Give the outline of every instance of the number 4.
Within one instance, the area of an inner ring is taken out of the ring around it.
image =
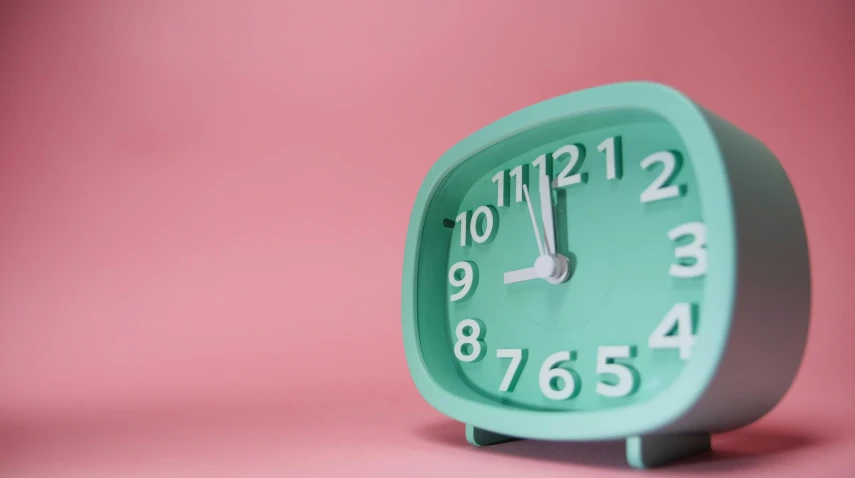
[[[674,348],[678,348],[681,360],[687,360],[691,354],[691,349],[695,342],[695,338],[693,334],[693,308],[691,303],[678,303],[673,306],[648,338],[648,347],[652,349]]]

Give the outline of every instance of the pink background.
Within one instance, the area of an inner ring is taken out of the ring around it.
[[[716,453],[656,472],[676,476],[725,472],[757,476],[855,476],[855,354],[854,257],[852,246],[855,161],[849,147],[855,123],[855,9],[850,2],[510,1],[166,1],[104,2],[4,2],[0,11],[0,476],[465,476],[636,476],[625,466],[621,444],[558,444],[522,442],[478,450],[465,445],[462,426],[431,410],[414,389],[405,364],[400,329],[400,274],[409,210],[423,177],[440,154],[471,132],[519,108],[559,94],[614,81],[649,80],[669,83],[758,137],[777,153],[795,185],[808,229],[814,284],[812,328],[802,372],[781,405],[755,425],[715,438]]]

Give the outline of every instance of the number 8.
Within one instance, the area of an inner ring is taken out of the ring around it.
[[[480,321],[476,319],[465,319],[458,324],[456,328],[455,333],[457,340],[454,347],[455,356],[461,361],[466,362],[474,362],[483,358],[486,352],[486,346],[482,339],[485,329]],[[470,346],[469,352],[463,350],[466,345]],[[470,328],[470,334],[465,333],[467,328]]]

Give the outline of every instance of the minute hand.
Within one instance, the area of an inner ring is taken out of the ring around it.
[[[551,190],[551,182],[549,177],[545,174],[540,176],[540,180],[539,189],[542,221],[544,229],[544,239],[546,246],[546,253],[553,256],[557,255],[556,248],[556,241],[554,219]]]

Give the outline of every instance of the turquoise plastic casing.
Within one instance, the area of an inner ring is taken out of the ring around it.
[[[653,466],[709,448],[709,434],[734,429],[755,421],[773,408],[788,390],[799,368],[807,336],[810,312],[810,270],[805,230],[796,195],[785,172],[775,155],[755,138],[668,86],[645,82],[630,82],[601,86],[552,98],[515,112],[471,134],[441,156],[426,175],[415,201],[406,238],[402,286],[402,325],[407,364],[417,389],[428,403],[443,414],[466,424],[470,443],[483,445],[515,438],[550,440],[598,440],[626,438],[628,461],[635,467]],[[444,322],[442,303],[448,244],[439,236],[426,234],[425,223],[432,218],[454,213],[465,191],[457,191],[454,185],[471,181],[476,171],[464,171],[467,161],[500,162],[503,158],[490,159],[482,153],[499,144],[530,141],[559,121],[586,129],[621,123],[627,115],[655,115],[670,124],[681,138],[694,171],[702,214],[708,230],[707,245],[710,255],[694,350],[682,371],[670,386],[649,400],[617,408],[565,411],[542,411],[515,407],[470,393],[454,367],[451,347],[430,332],[431,324]]]

